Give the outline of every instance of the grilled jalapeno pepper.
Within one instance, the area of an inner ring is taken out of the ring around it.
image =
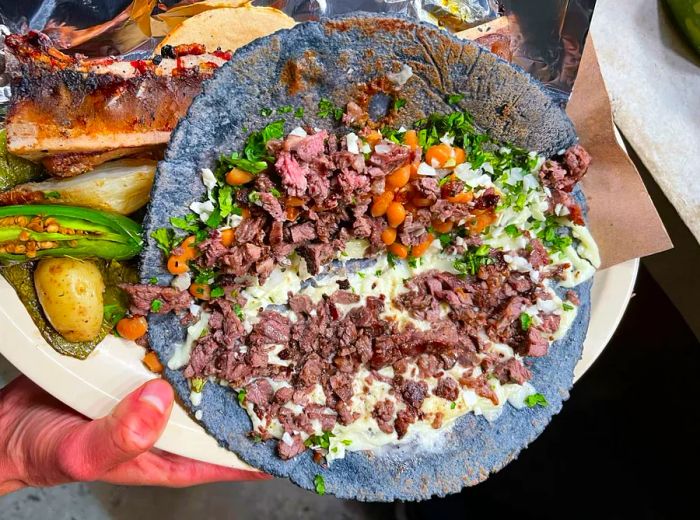
[[[22,262],[46,256],[92,257],[121,260],[135,257],[142,250],[141,226],[127,217],[85,208],[56,205],[24,205],[0,208],[0,262],[7,263]]]

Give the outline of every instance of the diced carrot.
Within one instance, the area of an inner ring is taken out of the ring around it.
[[[235,228],[229,228],[221,231],[221,240],[222,244],[226,247],[230,247],[233,243],[235,236]]]
[[[384,193],[376,197],[371,207],[371,213],[373,217],[378,217],[382,216],[386,213],[389,206],[392,202],[394,198],[394,194],[390,191],[385,191]]]
[[[421,197],[415,197],[411,199],[411,203],[417,207],[428,207],[430,206],[435,202],[429,198]]]
[[[408,164],[399,168],[386,177],[386,183],[387,187],[392,188],[401,188],[405,186],[408,182],[410,178],[411,166]]]
[[[388,247],[388,248],[391,253],[397,257],[404,259],[408,257],[408,248],[405,246],[397,242],[395,242]]]
[[[304,205],[306,201],[304,199],[297,197],[296,197],[291,196],[286,199],[285,204],[288,207],[300,207]]]
[[[133,317],[127,317],[120,319],[116,326],[116,330],[120,337],[133,341],[145,335],[148,329],[147,320],[141,316],[135,316]]]
[[[195,259],[198,255],[198,251],[195,245],[196,237],[194,236],[189,236],[181,243],[179,247],[183,250],[182,257],[188,260]]]
[[[389,246],[396,241],[397,233],[397,229],[389,227],[384,230],[381,235],[382,240],[385,245]]]
[[[474,219],[468,224],[469,229],[471,233],[477,234],[483,232],[487,227],[495,222],[497,218],[493,210],[484,210],[482,211],[476,210]]]
[[[410,171],[410,180],[415,180],[419,178],[418,171],[418,164],[412,163],[410,166],[411,170]]]
[[[404,134],[403,143],[408,146],[412,149],[418,148],[419,144],[418,136],[416,130],[409,130]]]
[[[434,230],[440,233],[447,233],[451,231],[453,227],[454,223],[451,221],[445,221],[445,222],[437,220],[433,220],[431,224]]]
[[[171,255],[168,260],[167,264],[167,268],[170,273],[174,275],[184,274],[184,273],[189,271],[189,267],[187,263],[187,258],[183,255]]]
[[[397,202],[392,202],[388,207],[386,212],[387,220],[390,226],[396,228],[405,221],[406,215],[406,211],[404,207],[401,203]]]
[[[238,186],[246,184],[250,182],[254,179],[254,175],[248,172],[242,170],[238,168],[234,168],[228,172],[225,177],[226,181],[229,185]]]
[[[366,142],[373,146],[380,142],[382,138],[382,137],[380,133],[378,131],[374,130],[366,137],[364,139]]]
[[[203,300],[209,300],[211,297],[211,287],[206,284],[195,284],[190,285],[189,291],[192,296],[198,299]]]
[[[455,165],[458,165],[464,163],[466,159],[466,155],[464,150],[461,148],[457,147],[453,147],[453,153],[454,157]]]
[[[429,166],[438,167],[442,167],[452,156],[452,146],[443,143],[429,147],[431,148],[427,149],[425,161]]]
[[[297,219],[301,212],[300,208],[295,206],[288,206],[286,209],[286,216],[288,221],[294,221]]]
[[[430,246],[434,240],[434,236],[432,234],[428,233],[426,240],[417,245],[413,246],[411,250],[411,256],[417,258],[422,256],[427,250]]]
[[[242,214],[241,216],[245,219],[246,219],[251,217],[251,213],[249,208],[242,208]]]
[[[462,192],[452,197],[448,197],[446,201],[453,203],[470,203],[473,199],[473,192]]]
[[[164,367],[160,362],[155,352],[154,351],[150,351],[146,353],[143,359],[143,363],[151,372],[159,374],[163,372]]]

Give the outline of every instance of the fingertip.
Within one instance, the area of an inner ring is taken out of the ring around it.
[[[174,398],[174,393],[172,388],[167,381],[160,379],[155,379],[144,384],[138,392],[137,397],[139,403],[148,405],[154,408],[159,414],[165,414],[172,406]]]

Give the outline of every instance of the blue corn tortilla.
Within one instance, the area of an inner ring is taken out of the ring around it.
[[[163,162],[159,165],[145,226],[148,243],[142,258],[141,276],[144,281],[156,276],[162,285],[171,282],[160,251],[150,236],[152,231],[169,226],[170,217],[187,215],[190,202],[201,199],[205,193],[200,174],[202,167],[212,167],[219,155],[241,149],[249,132],[263,127],[272,119],[260,116],[262,109],[288,105],[305,107],[304,124],[332,129],[333,121],[316,117],[320,98],[328,98],[338,107],[356,99],[364,84],[409,64],[414,75],[400,92],[407,103],[392,126],[407,125],[434,112],[448,112],[459,109],[471,112],[477,125],[497,139],[551,156],[577,142],[574,127],[563,111],[529,75],[471,42],[460,40],[435,27],[406,20],[372,15],[357,15],[314,23],[305,23],[254,42],[240,50],[207,84],[175,131]],[[198,408],[202,413],[200,422],[217,441],[251,465],[273,475],[287,477],[303,488],[314,490],[314,476],[323,476],[326,492],[340,497],[369,501],[417,500],[446,495],[479,483],[517,457],[518,453],[538,436],[568,397],[573,380],[573,370],[580,357],[590,315],[590,281],[575,289],[581,301],[578,315],[566,338],[555,343],[546,357],[532,360],[533,384],[550,405],[518,410],[507,404],[500,418],[492,423],[470,413],[462,417],[430,446],[411,444],[387,447],[377,452],[351,452],[326,469],[312,461],[310,450],[286,462],[278,457],[273,441],[255,443],[249,436],[251,421],[232,390],[212,383],[204,386],[202,404],[195,409],[189,400],[190,390],[182,371],[165,370],[164,376],[173,384],[181,401],[192,413]],[[166,365],[177,343],[183,342],[187,332],[175,315],[149,317],[149,343]],[[463,94],[457,108],[446,103],[447,94]],[[377,95],[369,104],[376,113],[387,102]],[[288,131],[301,123],[291,114],[284,114]]]

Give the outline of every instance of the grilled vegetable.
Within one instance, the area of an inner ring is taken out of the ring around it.
[[[19,184],[28,182],[40,178],[42,173],[42,167],[24,159],[14,156],[7,151],[6,132],[4,128],[0,132],[0,192]]]
[[[26,205],[0,208],[0,261],[5,263],[20,262],[48,256],[56,257],[67,256],[76,258],[93,257],[122,260],[136,256],[142,248],[141,229],[140,225],[124,216],[78,207],[54,205]]]
[[[34,273],[34,282],[39,302],[50,324],[67,340],[73,342],[92,341],[100,335],[102,326],[104,309],[103,296],[105,285],[99,269],[92,262],[68,258],[46,258],[39,262]]]
[[[0,194],[0,205],[13,205],[32,203],[73,205],[86,207],[128,215],[146,205],[148,201],[157,163],[151,160],[126,159],[102,164],[89,173],[65,179],[52,179],[44,181],[21,184],[8,191]]]

